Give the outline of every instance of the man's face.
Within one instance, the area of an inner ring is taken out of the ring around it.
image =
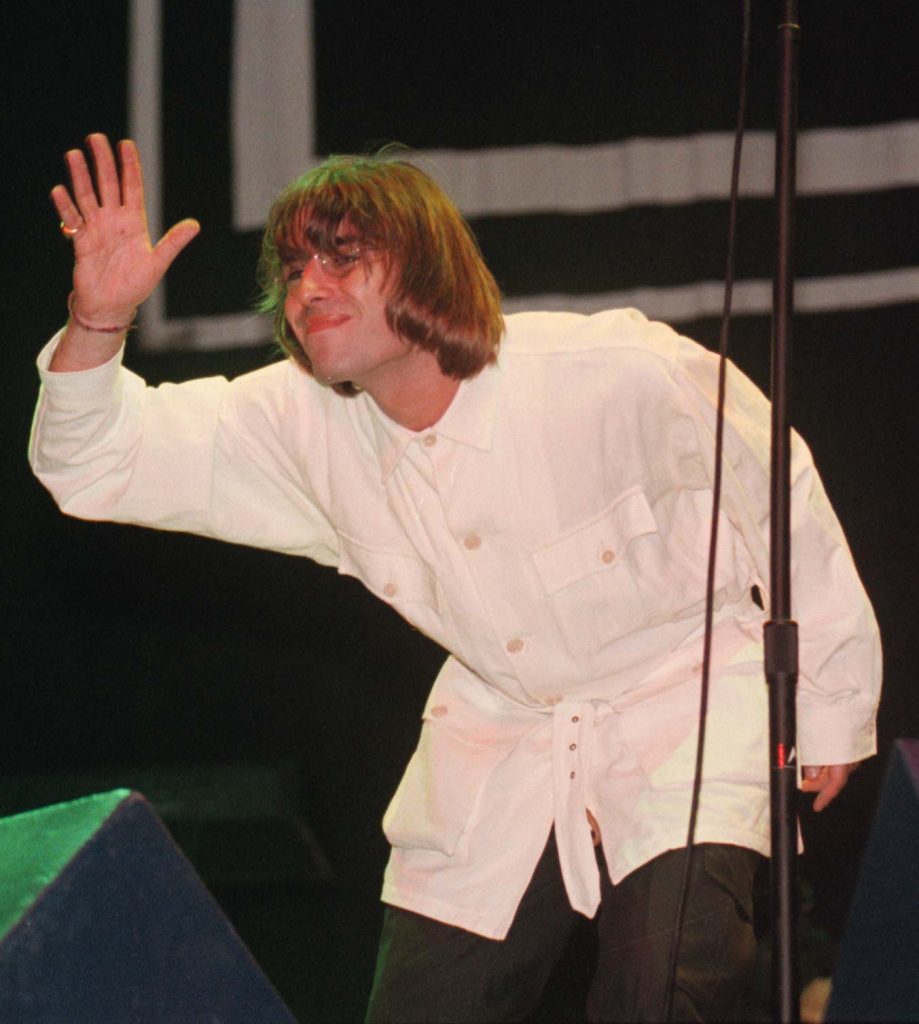
[[[309,248],[283,264],[282,271],[286,285],[284,312],[293,334],[309,359],[316,378],[326,384],[350,382],[363,390],[371,392],[406,372],[411,345],[388,328],[385,310],[388,295],[386,265],[375,253],[361,254],[357,241],[343,228],[337,253],[325,258],[325,266]]]

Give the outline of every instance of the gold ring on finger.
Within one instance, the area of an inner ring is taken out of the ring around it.
[[[62,221],[60,222],[60,230],[63,235],[69,239],[71,239],[80,231],[80,226],[73,227],[69,226]]]

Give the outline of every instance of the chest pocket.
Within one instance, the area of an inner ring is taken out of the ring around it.
[[[712,497],[709,491],[680,492],[664,499],[666,528],[663,532],[641,488],[628,490],[596,518],[579,526],[564,536],[533,552],[532,556],[555,617],[573,655],[585,656],[634,631],[696,614],[704,607],[705,583]],[[722,598],[730,591],[740,593],[736,563],[736,536],[725,518],[721,519],[717,587]]]
[[[339,533],[340,551],[338,569],[339,573],[357,578],[373,593],[387,603],[397,608],[412,622],[416,617],[411,610],[421,611],[421,606],[437,611],[439,606],[437,581],[433,574],[423,562],[415,556],[396,551],[371,547]]]

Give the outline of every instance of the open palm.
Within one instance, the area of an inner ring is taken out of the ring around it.
[[[135,144],[128,140],[118,144],[118,163],[106,135],[94,134],[86,139],[92,158],[92,169],[80,149],[69,150],[65,156],[71,180],[71,188],[57,184],[50,195],[75,248],[74,301],[81,317],[95,323],[126,323],[131,320],[138,305],[148,297],[178,254],[201,229],[194,219],[183,220],[171,228],[156,245],[152,244],[147,225],[141,164]]]

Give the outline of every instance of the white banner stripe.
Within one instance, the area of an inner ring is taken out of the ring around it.
[[[584,214],[620,210],[647,205],[669,205],[728,198],[734,136],[727,133],[708,133],[668,139],[639,139],[577,147],[549,145],[471,150],[432,150],[413,153],[410,159],[436,177],[467,217],[520,215],[542,213]],[[801,196],[868,192],[919,185],[919,121],[865,127],[810,130],[799,134],[797,192]],[[240,230],[259,229],[276,192],[293,176],[289,161],[282,174],[271,175],[266,148],[236,147],[236,167],[243,174],[247,160],[258,164],[247,177],[251,189],[236,196],[236,226]],[[749,132],[744,139],[741,182],[743,196],[770,197],[774,190],[774,134],[767,132]]]
[[[671,322],[685,322],[722,314],[723,284],[715,280],[668,288],[648,288],[588,295],[548,294],[508,298],[504,303],[505,313],[538,310],[572,311],[588,314],[611,308],[635,307],[651,318]],[[919,302],[919,266],[876,273],[798,280],[795,291],[795,306],[798,312],[817,313],[848,309],[869,308],[901,303]],[[145,349],[153,351],[174,348],[197,350],[228,348],[267,343],[271,337],[271,324],[266,316],[250,313],[170,319],[168,334],[159,333],[157,324],[143,320],[141,341]],[[740,315],[769,315],[772,307],[772,284],[766,280],[737,281],[734,288],[733,312]]]
[[[669,139],[639,139],[583,147],[541,146],[468,151],[427,151],[411,158],[437,178],[467,217],[555,213],[589,213],[619,210],[644,205],[666,205],[728,198],[734,136],[724,133],[710,133]],[[801,196],[866,192],[919,185],[919,121],[849,129],[815,129],[799,134],[797,192]],[[774,191],[774,134],[751,131],[744,139],[741,182],[742,194],[749,197],[770,197]]]
[[[513,297],[505,300],[504,309],[507,313],[531,310],[555,310],[589,313],[611,308],[634,307],[653,318],[669,322],[678,322],[722,315],[724,284],[717,281],[705,281],[677,287],[647,288],[587,295],[551,294]],[[801,313],[814,313],[882,306],[919,301],[919,266],[881,272],[821,278],[799,279],[795,287],[795,310]],[[747,280],[734,283],[732,309],[735,314],[766,315],[772,312],[772,282],[767,280]]]
[[[275,0],[270,3],[234,0],[234,25],[231,84],[231,134],[233,161],[232,192],[233,208],[237,229],[242,223],[261,228],[275,194],[291,179],[305,172],[313,162],[314,139],[312,5],[301,0]]]

